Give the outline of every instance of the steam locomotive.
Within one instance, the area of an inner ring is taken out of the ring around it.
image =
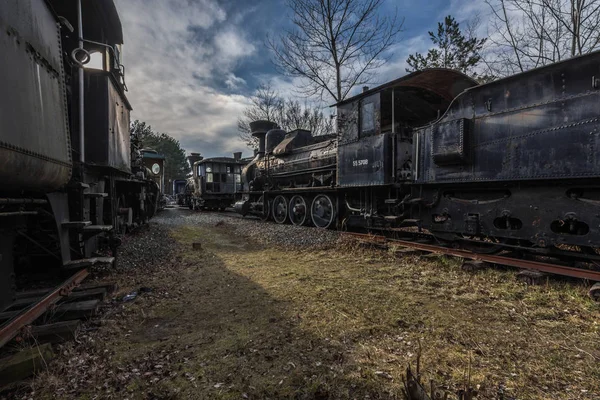
[[[234,203],[236,194],[242,191],[241,171],[247,161],[241,158],[242,152],[235,152],[232,157],[222,157],[204,158],[197,153],[193,153],[188,157],[188,161],[192,167],[192,177],[190,177],[184,190],[185,201],[190,209],[197,210],[218,210],[223,211]]]
[[[597,257],[595,248],[600,241],[600,102],[600,53],[596,52],[533,70],[483,85],[456,71],[441,69],[418,71],[359,94],[337,104],[338,137],[313,137],[306,131],[282,132],[266,120],[252,123],[253,135],[260,139],[259,154],[244,169],[242,175],[247,188],[235,207],[243,215],[254,214],[281,224],[289,222],[296,225],[311,223],[320,228],[332,227],[377,230],[399,237],[414,237],[416,232],[430,234],[440,244],[472,248],[480,252],[531,249],[558,257],[572,257],[574,253]]]
[[[160,190],[144,165],[137,138],[130,138],[129,117],[131,107],[126,96],[125,69],[121,62],[123,36],[120,20],[113,0],[3,0],[0,4],[0,84],[2,91],[0,119],[0,310],[13,299],[15,288],[15,274],[32,265],[44,265],[45,269],[57,268],[57,272],[83,268],[98,263],[113,263],[119,241],[116,234],[145,221],[155,213]],[[101,248],[112,248],[112,256],[102,258]],[[96,68],[88,68],[90,60],[96,60]]]

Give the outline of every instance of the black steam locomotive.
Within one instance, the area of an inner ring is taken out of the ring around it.
[[[42,265],[46,268],[77,269],[98,263],[112,263],[118,243],[117,233],[144,222],[156,212],[159,191],[155,181],[148,179],[136,138],[131,139],[129,131],[129,115],[131,107],[126,97],[125,70],[121,62],[123,36],[120,20],[113,0],[2,0],[0,4],[0,84],[2,90],[0,117],[0,309],[12,300],[16,273],[30,265]],[[112,257],[101,257],[98,251],[101,247],[112,248]],[[95,69],[85,67],[91,59],[98,61]]]
[[[189,208],[195,210],[218,210],[222,211],[234,204],[236,194],[242,191],[241,171],[247,161],[241,158],[242,152],[235,152],[232,157],[222,157],[204,158],[197,153],[193,153],[187,158],[192,168],[193,174],[188,180],[184,193],[187,198],[185,201]]]
[[[338,137],[317,138],[302,130],[288,133],[277,130],[269,122],[259,121],[252,124],[254,135],[260,139],[259,155],[242,172],[249,187],[235,207],[240,214],[254,214],[283,223],[304,224],[310,222],[318,227],[356,228],[415,238],[414,232],[428,233],[440,244],[473,248],[480,252],[496,252],[502,250],[536,249],[540,253],[572,257],[574,252],[597,258],[596,248],[600,242],[600,102],[600,53],[593,53],[483,85],[456,71],[433,69],[412,73],[337,104]]]

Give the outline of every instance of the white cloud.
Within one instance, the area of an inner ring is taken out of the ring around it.
[[[230,74],[227,74],[227,78],[225,81],[225,83],[229,89],[235,89],[246,85],[247,83],[243,78],[239,77],[232,73],[228,73]]]
[[[251,55],[255,50],[255,46],[247,42],[240,32],[232,28],[230,28],[225,31],[219,32],[214,39],[215,46],[220,52],[225,62],[232,60],[238,59],[238,58]]]
[[[223,155],[227,152],[247,150],[237,135],[237,118],[248,103],[248,98],[238,95],[221,93],[215,89],[215,82],[219,81],[233,89],[245,85],[245,81],[232,72],[236,65],[256,51],[255,47],[244,38],[244,33],[226,24],[228,16],[217,0],[116,0],[124,31],[124,62],[126,66],[126,81],[130,90],[127,94],[134,109],[131,119],[139,119],[147,122],[157,131],[169,133],[178,140],[188,152],[197,151],[209,156]]]

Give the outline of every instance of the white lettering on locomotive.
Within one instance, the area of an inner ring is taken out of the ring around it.
[[[361,160],[353,160],[353,166],[356,167],[361,166],[365,166],[369,164],[369,160],[367,159],[363,159]]]

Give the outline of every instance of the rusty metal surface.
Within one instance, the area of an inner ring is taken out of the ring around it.
[[[595,281],[600,281],[600,271],[595,271],[535,261],[511,258],[504,256],[474,253],[469,251],[449,248],[428,244],[418,243],[410,241],[394,239],[390,239],[379,235],[375,235],[345,232],[344,235],[351,237],[355,237],[381,244],[389,242],[416,249],[429,252],[454,256],[472,260],[481,261],[519,268],[526,269],[530,269],[560,275]]]
[[[419,139],[418,157],[420,161],[418,183],[504,181],[583,178],[600,177],[600,159],[597,155],[600,144],[600,90],[594,79],[600,77],[600,53],[596,52],[573,60],[548,66],[467,90],[455,100],[442,119],[433,125],[415,132]],[[440,126],[462,120],[469,122],[473,128],[471,132],[465,132],[465,150],[471,157],[464,157],[451,165],[443,165],[430,158],[431,151],[453,151],[443,146],[448,142],[458,142],[463,140],[462,133],[456,129],[445,132],[440,143]],[[441,143],[438,150],[431,148]]]
[[[62,297],[67,295],[88,276],[89,272],[85,269],[78,272],[51,292],[38,302],[33,305],[21,314],[4,324],[0,328],[0,348],[17,335],[22,328],[31,323],[37,319]]]
[[[56,190],[67,183],[71,175],[71,154],[63,67],[61,53],[60,31],[55,18],[48,8],[44,0],[5,0],[0,2],[0,70],[0,85],[2,92],[0,99],[0,179],[5,189]]]
[[[129,128],[130,111],[131,107],[123,93],[117,87],[109,73],[101,71],[85,70],[85,129],[86,135],[85,148],[86,162],[93,165],[113,168],[126,173],[131,173],[131,142]]]
[[[122,24],[116,7],[113,0],[95,0],[93,1],[82,1],[82,14],[85,39],[104,43],[119,44],[123,44],[123,35]],[[75,26],[77,21],[76,10],[73,1],[57,0],[47,0],[52,6],[57,14],[66,18]]]
[[[421,71],[417,71],[369,90],[338,103],[336,105],[343,105],[388,88],[396,87],[397,88],[410,88],[423,89],[435,94],[448,101],[453,99],[466,89],[477,85],[477,82],[460,72],[454,70],[437,68],[432,68]]]

